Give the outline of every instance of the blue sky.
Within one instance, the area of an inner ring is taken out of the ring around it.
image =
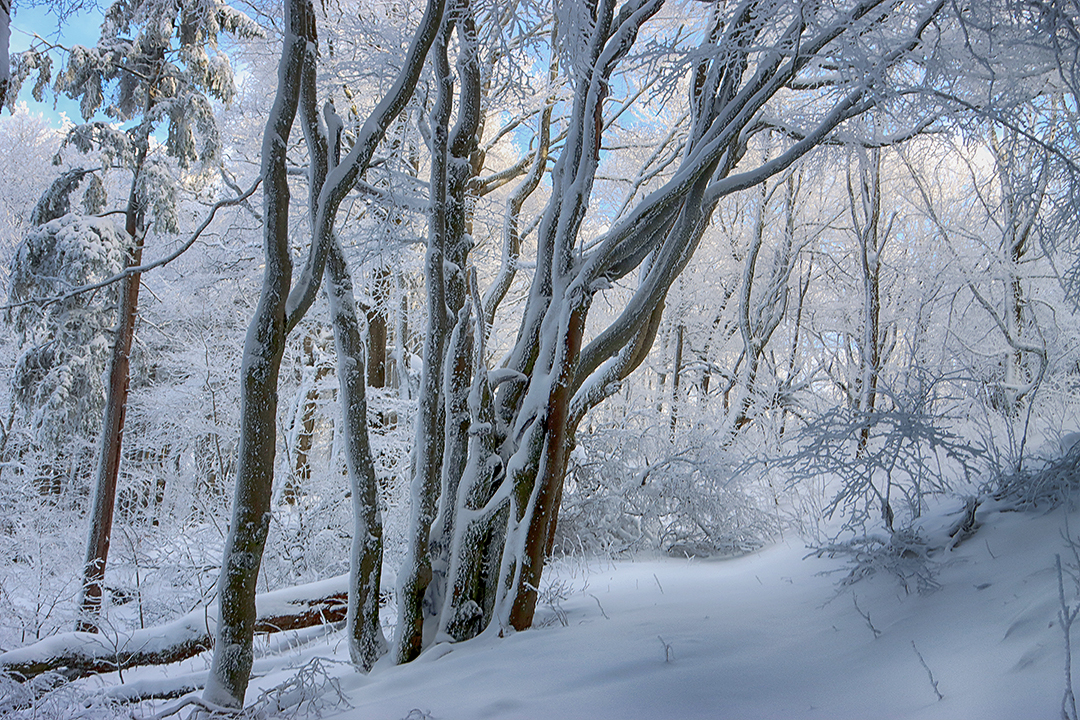
[[[11,53],[25,51],[35,40],[34,33],[51,42],[67,45],[92,45],[97,42],[103,12],[99,9],[73,15],[61,26],[53,13],[44,5],[30,6],[26,3],[15,0],[11,31]],[[81,122],[78,102],[47,93],[40,104],[31,95],[33,82],[27,80],[19,96],[19,101],[25,101],[33,111],[40,111],[58,127],[62,124],[62,113],[75,122]],[[54,60],[54,75],[63,60],[57,56]]]

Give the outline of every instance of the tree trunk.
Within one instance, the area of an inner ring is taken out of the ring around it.
[[[752,306],[752,298],[758,258],[763,245],[769,195],[765,184],[760,185],[760,200],[745,260],[738,309],[738,325],[743,343],[743,350],[740,357],[743,362],[741,373],[738,367],[733,369],[732,377],[737,378],[736,398],[733,402],[724,440],[725,444],[733,441],[736,436],[752,419],[751,410],[758,383],[758,371],[767,338],[763,336],[765,328],[760,326],[760,309]]]
[[[96,632],[102,601],[104,577],[110,542],[121,458],[123,434],[130,375],[130,354],[137,315],[141,273],[135,273],[122,280],[117,322],[110,362],[108,391],[99,446],[94,501],[90,516],[90,527],[83,576],[79,618],[75,629],[86,632]],[[139,145],[125,217],[125,229],[132,242],[124,268],[138,267],[141,263],[145,234],[143,205],[139,195],[140,174],[148,152],[149,132],[148,120],[144,119],[143,136]]]
[[[676,340],[672,370],[672,394],[669,424],[669,439],[671,443],[675,444],[678,413],[680,376],[682,365],[685,326],[680,323],[676,329]]]
[[[427,265],[429,332],[441,334],[439,342],[425,342],[421,403],[416,445],[418,457],[414,481],[413,501],[418,503],[409,526],[411,549],[406,563],[400,603],[398,647],[398,662],[410,661],[429,642],[438,626],[438,610],[445,604],[448,570],[458,508],[458,490],[468,457],[470,418],[468,403],[474,348],[474,327],[482,313],[468,301],[467,259],[473,243],[470,235],[472,206],[471,187],[482,161],[477,145],[481,122],[481,77],[472,4],[466,0],[459,0],[444,25],[433,56],[439,92],[432,112],[431,229],[429,235],[429,262],[439,258],[440,268]],[[449,124],[453,108],[453,83],[447,50],[452,33],[456,33],[459,48],[458,73],[461,82],[457,108],[457,121],[451,133]],[[425,418],[426,395],[431,385],[439,385],[431,400],[439,405],[432,417]],[[428,454],[437,448],[438,456]]]
[[[448,229],[447,206],[448,136],[452,102],[452,87],[447,50],[450,27],[443,27],[433,49],[437,95],[432,115],[432,158],[430,176],[431,208],[428,245],[425,260],[425,279],[427,286],[428,320],[424,343],[410,494],[411,507],[407,553],[403,565],[398,597],[399,607],[396,646],[396,661],[401,664],[415,659],[423,649],[424,631],[424,596],[432,579],[432,567],[429,547],[431,526],[435,519],[444,447],[444,402],[442,376],[448,324],[444,271]]]
[[[9,48],[10,38],[10,24],[12,4],[11,0],[0,0],[0,114],[4,107],[9,104],[8,95],[10,84],[10,66],[9,62],[10,52]]]
[[[367,311],[368,337],[368,348],[367,385],[373,388],[387,388],[387,352],[388,330],[388,309],[390,305],[392,277],[390,267],[380,263],[372,272],[372,291],[373,305]],[[383,424],[383,418],[378,421]]]
[[[544,423],[544,442],[543,457],[536,481],[527,502],[520,502],[524,497],[525,484],[514,494],[519,500],[516,510],[518,524],[527,523],[521,567],[513,605],[509,613],[508,624],[518,631],[530,627],[534,616],[549,534],[554,533],[557,514],[556,501],[564,479],[570,441],[574,428],[570,427],[570,404],[573,380],[582,343],[587,306],[581,306],[570,312],[559,359],[557,380],[552,383]]]
[[[232,708],[242,708],[251,669],[255,586],[267,535],[274,464],[278,374],[287,332],[296,326],[315,299],[335,241],[334,226],[339,207],[369,165],[376,148],[413,93],[430,46],[442,22],[443,0],[429,0],[395,82],[361,127],[346,157],[339,158],[342,122],[329,103],[324,108],[325,125],[318,122],[315,85],[317,50],[314,9],[310,0],[285,0],[286,25],[276,98],[267,122],[262,153],[263,165],[265,274],[259,305],[249,328],[242,368],[240,453],[230,532],[227,538],[218,589],[221,623],[217,633],[214,656],[204,698],[211,703]],[[308,197],[312,234],[307,260],[292,288],[288,217],[287,145],[298,107],[303,108],[303,129],[311,159]],[[334,144],[328,147],[328,129]]]
[[[304,358],[303,369],[304,378],[301,384],[301,396],[297,398],[300,405],[294,421],[294,429],[295,457],[292,476],[286,479],[280,494],[282,500],[290,505],[297,503],[311,477],[311,454],[314,443],[316,415],[319,397],[319,381],[329,373],[331,368],[325,364],[320,365],[316,350],[316,338],[309,334],[304,338],[303,345]]]
[[[265,268],[260,301],[248,330],[242,365],[241,414],[239,457],[230,528],[226,541],[218,586],[219,622],[215,638],[215,650],[204,696],[211,703],[232,708],[242,708],[253,658],[252,645],[256,619],[255,596],[256,582],[270,522],[270,507],[275,462],[278,376],[285,345],[286,307],[292,273],[288,220],[289,192],[285,154],[300,95],[302,65],[314,46],[314,12],[309,0],[286,0],[287,25],[279,72],[280,83],[267,125],[263,144],[264,246]]]
[[[368,417],[365,390],[365,364],[364,351],[351,280],[340,245],[335,240],[328,259],[326,273],[327,291],[338,356],[338,373],[345,440],[345,456],[349,473],[354,522],[351,552],[347,626],[350,658],[354,664],[368,671],[388,649],[380,624],[379,599],[383,553],[383,529],[377,494],[377,483],[368,434]]]
[[[860,368],[858,384],[857,409],[867,417],[859,434],[858,453],[865,453],[872,428],[871,417],[877,407],[879,379],[887,351],[885,347],[886,338],[881,327],[881,254],[888,239],[892,224],[883,229],[881,225],[881,149],[874,148],[867,151],[859,150],[859,174],[858,193],[853,187],[850,171],[847,180],[851,218],[859,249],[863,290],[862,338],[859,343],[860,355]],[[883,514],[891,516],[892,508],[883,508]]]

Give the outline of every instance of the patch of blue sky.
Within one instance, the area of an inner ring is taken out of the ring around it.
[[[37,44],[47,43],[69,47],[74,45],[93,46],[97,42],[103,17],[103,10],[95,5],[68,14],[62,18],[58,15],[54,6],[42,3],[28,4],[15,0],[11,25],[10,49],[13,54],[24,51]],[[23,85],[17,100],[26,103],[33,112],[41,112],[58,130],[67,122],[82,123],[78,101],[48,91],[40,103],[32,98],[33,77]],[[59,56],[59,49],[53,63],[54,73],[62,64],[63,58]]]

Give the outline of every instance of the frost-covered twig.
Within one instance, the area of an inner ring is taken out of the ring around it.
[[[10,675],[0,674],[0,716],[8,720],[43,720],[57,718],[92,718],[96,720],[126,720],[131,717],[129,711],[113,698],[94,689],[89,688],[82,684],[69,682],[59,673],[47,673],[25,683],[19,682]]]
[[[855,608],[859,614],[865,621],[870,630],[873,632],[875,638],[876,638],[882,635],[882,631],[875,627],[868,612],[864,612],[859,606],[857,600],[857,596],[853,593],[852,595]]]
[[[252,705],[245,708],[241,717],[256,719],[285,716],[294,717],[321,716],[322,710],[329,708],[352,708],[336,677],[331,676],[327,669],[327,664],[343,664],[352,669],[353,664],[324,658],[316,657],[298,669],[295,675],[278,685],[263,691]]]
[[[1065,654],[1064,670],[1065,674],[1065,689],[1062,701],[1062,720],[1078,720],[1075,696],[1073,690],[1071,660],[1071,627],[1080,611],[1080,605],[1074,605],[1067,603],[1065,598],[1062,566],[1060,554],[1055,554],[1059,596],[1059,623],[1063,634]],[[1074,541],[1070,538],[1069,542],[1073,545]]]
[[[940,587],[935,578],[936,569],[930,556],[933,549],[916,529],[903,528],[887,536],[873,534],[844,541],[832,541],[816,548],[810,554],[822,557],[849,556],[849,573],[837,583],[842,586],[849,586],[880,571],[895,575],[907,593],[911,591],[910,582],[914,579],[916,591],[921,594],[935,591]]]
[[[918,649],[913,639],[911,643],[914,650],[922,666],[926,671],[933,689],[939,701],[945,699],[939,689],[938,682],[935,678],[932,672],[921,653]]]
[[[596,602],[604,619],[611,619],[607,615],[599,599],[596,595],[590,593],[590,597],[592,597]]]
[[[153,715],[144,717],[139,720],[161,720],[176,715],[185,708],[193,706],[213,716],[236,716],[236,710],[214,704],[204,700],[196,692],[188,695],[157,713]]]

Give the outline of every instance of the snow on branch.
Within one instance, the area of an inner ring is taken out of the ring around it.
[[[194,656],[209,649],[217,623],[216,607],[201,606],[168,624],[134,631],[128,634],[100,634],[85,632],[70,632],[55,635],[28,646],[0,654],[0,672],[24,681],[48,671],[64,670],[69,679],[98,673],[106,673],[137,666],[171,664]],[[348,576],[343,575],[322,581],[267,593],[256,597],[255,633],[274,633],[342,621],[346,617]]]
[[[219,201],[213,205],[203,221],[183,244],[171,253],[150,263],[130,267],[101,281],[80,286],[60,295],[43,298],[33,298],[23,301],[0,306],[0,310],[9,310],[30,305],[44,307],[67,300],[79,295],[97,290],[128,278],[165,266],[175,260],[192,247],[213,220],[218,210],[244,203],[255,191],[261,182],[260,175],[248,189],[238,196]]]

